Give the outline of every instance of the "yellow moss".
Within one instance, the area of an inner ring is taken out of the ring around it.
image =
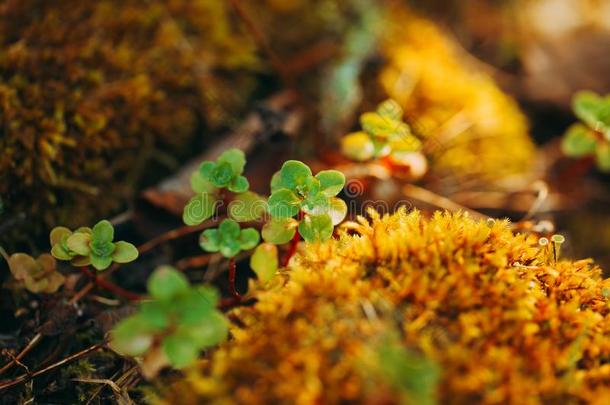
[[[394,8],[388,13],[386,35],[382,38],[381,51],[387,62],[380,74],[379,80],[386,93],[400,103],[405,110],[407,121],[417,134],[427,139],[426,151],[433,156],[432,171],[439,175],[451,175],[456,183],[469,175],[486,181],[525,171],[532,163],[534,156],[534,146],[528,134],[528,126],[525,118],[514,101],[500,90],[489,76],[472,66],[465,52],[460,52],[456,44],[432,22],[414,15],[399,8]]]
[[[300,404],[381,401],[398,404],[400,396],[382,375],[362,366],[372,344],[394,327],[400,330],[404,347],[438,363],[442,374],[436,396],[445,403],[517,403],[521,404],[601,402],[609,401],[610,317],[610,279],[602,280],[600,269],[587,260],[551,262],[542,254],[535,235],[514,235],[503,220],[491,225],[462,214],[438,213],[426,220],[418,212],[404,212],[382,217],[373,212],[371,222],[362,218],[338,239],[319,245],[305,245],[274,289],[256,291],[257,304],[233,310],[233,338],[171,389],[171,403],[240,403],[249,404],[294,403]]]

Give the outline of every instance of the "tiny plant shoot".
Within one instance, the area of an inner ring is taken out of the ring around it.
[[[606,172],[610,172],[610,95],[602,97],[592,92],[584,91],[576,94],[573,99],[572,106],[574,112],[581,122],[576,123],[569,127],[563,137],[561,145],[563,152],[568,156],[574,158],[579,158],[589,156],[594,156],[599,170]]]
[[[71,264],[77,267],[82,267],[91,265],[98,270],[104,270],[110,266],[112,262],[121,263],[127,263],[135,260],[138,256],[138,250],[133,244],[123,241],[113,242],[114,236],[114,229],[111,223],[105,219],[96,224],[93,228],[83,227],[77,229],[73,232],[67,228],[63,227],[56,227],[50,232],[51,254],[58,260],[70,261]]]
[[[226,340],[228,333],[228,319],[216,308],[219,298],[218,292],[210,286],[191,286],[185,276],[180,272],[169,266],[163,266],[154,271],[148,281],[148,289],[151,299],[140,303],[136,313],[120,322],[111,332],[110,347],[119,353],[142,358],[142,369],[145,376],[152,377],[162,368],[169,364],[178,369],[192,364],[198,356],[200,351]]]
[[[362,130],[346,135],[342,140],[342,153],[350,159],[362,162],[380,158],[399,173],[406,168],[410,178],[417,179],[424,175],[427,170],[427,160],[421,152],[422,144],[418,137],[411,132],[410,128],[403,120],[403,110],[396,101],[389,99],[379,104],[375,112],[367,112],[361,115],[360,120]]]
[[[56,260],[50,254],[42,254],[36,259],[24,253],[16,253],[9,256],[0,246],[0,253],[8,263],[9,269],[16,280],[24,285],[27,290],[33,293],[55,293],[63,284],[66,278],[56,270]]]

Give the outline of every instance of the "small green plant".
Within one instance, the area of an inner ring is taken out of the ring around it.
[[[114,236],[114,229],[111,223],[105,219],[96,224],[93,228],[83,227],[79,228],[73,232],[67,228],[63,227],[56,227],[50,232],[51,253],[56,259],[70,261],[72,265],[79,267],[91,265],[98,270],[103,270],[109,267],[113,262],[120,263],[127,263],[135,260],[138,256],[138,251],[136,247],[130,243],[123,241],[113,242]]]
[[[145,375],[151,377],[168,364],[176,368],[181,368],[187,366],[195,361],[201,350],[215,345],[225,340],[228,334],[228,320],[216,307],[220,296],[214,288],[207,286],[192,286],[184,275],[172,267],[164,266],[154,271],[148,281],[148,289],[151,299],[140,303],[137,312],[119,323],[111,332],[110,347],[119,353],[130,356],[142,358],[142,368]]]
[[[345,156],[356,161],[365,161],[378,158],[389,157],[398,164],[405,155],[421,151],[422,143],[411,131],[409,127],[402,119],[403,111],[399,104],[390,98],[380,104],[375,112],[367,112],[361,115],[360,119],[362,130],[346,135],[342,141],[342,151]]]
[[[5,259],[14,278],[25,286],[26,289],[33,293],[55,293],[63,284],[66,278],[56,270],[56,260],[50,254],[43,254],[35,259],[31,256],[24,253],[16,253],[9,256],[0,246],[0,253]]]
[[[578,93],[574,96],[572,105],[574,113],[582,121],[569,127],[563,137],[561,145],[563,151],[568,157],[577,158],[588,156],[594,156],[599,170],[606,172],[610,172],[610,95],[602,97],[592,92],[587,91],[583,91]]]
[[[341,172],[334,170],[324,170],[313,176],[310,168],[302,162],[294,160],[289,160],[283,164],[281,170],[274,175],[271,181],[271,195],[268,201],[268,211],[272,218],[263,228],[262,233],[263,238],[267,243],[282,244],[291,240],[297,232],[308,242],[324,241],[329,239],[333,234],[334,226],[342,222],[347,213],[347,206],[344,201],[336,196],[342,189],[345,183],[345,177]]]

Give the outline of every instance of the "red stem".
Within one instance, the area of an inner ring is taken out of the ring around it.
[[[137,294],[122,288],[104,279],[105,278],[98,277],[86,267],[80,267],[81,272],[87,276],[95,285],[107,290],[118,296],[125,298],[131,301],[136,301],[141,299],[142,297]]]
[[[282,263],[282,267],[286,267],[288,264],[290,260],[294,255],[296,252],[298,244],[300,240],[300,235],[298,231],[296,231],[295,234],[291,240],[290,243],[288,250],[283,259]]]
[[[236,289],[235,285],[236,271],[236,267],[235,258],[230,258],[229,265],[229,286],[230,292],[234,298],[238,300],[241,299],[241,296]]]

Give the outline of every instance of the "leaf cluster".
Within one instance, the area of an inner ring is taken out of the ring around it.
[[[258,231],[252,228],[241,229],[239,224],[235,221],[231,219],[224,219],[217,229],[208,229],[201,233],[200,240],[200,245],[203,250],[210,252],[220,252],[225,258],[231,258],[237,255],[240,251],[252,249],[259,243],[260,237]]]
[[[35,259],[31,256],[24,253],[14,253],[8,259],[8,265],[11,272],[15,279],[23,283],[26,289],[33,293],[54,293],[62,286],[65,280],[64,276],[56,270],[56,261],[50,254],[43,254]]]
[[[586,156],[594,156],[598,167],[601,171],[610,172],[610,95],[602,97],[592,92],[586,91],[578,92],[574,97],[572,106],[575,114],[581,121],[570,126],[564,135],[561,144],[563,152],[569,157],[578,158]]]
[[[192,363],[197,357],[202,349],[213,346],[225,340],[228,334],[228,319],[216,308],[219,298],[217,291],[210,286],[191,286],[184,275],[172,267],[164,266],[155,270],[148,281],[148,290],[152,299],[140,303],[138,310],[135,314],[123,320],[112,330],[110,346],[117,352],[131,356],[144,356],[144,361],[167,363],[177,368],[182,368]]]
[[[79,267],[91,265],[98,270],[103,270],[109,267],[113,262],[120,263],[127,263],[135,260],[138,256],[137,248],[133,244],[123,241],[113,242],[114,236],[114,229],[111,223],[105,219],[96,224],[93,228],[83,227],[77,229],[73,232],[69,229],[65,227],[56,227],[50,232],[51,253],[56,259],[70,261],[72,265]]]

